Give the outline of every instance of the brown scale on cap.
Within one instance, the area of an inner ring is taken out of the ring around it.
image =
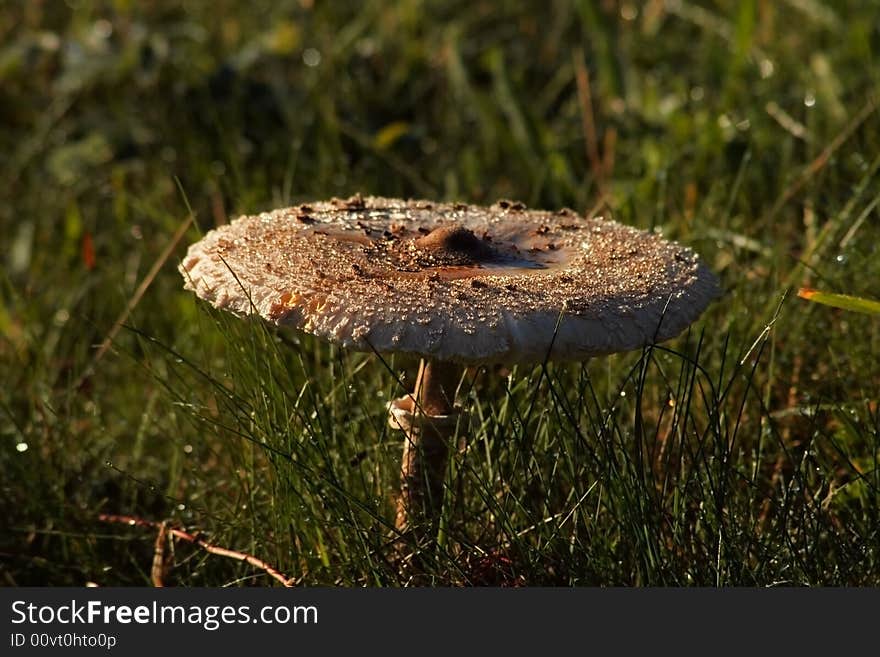
[[[309,203],[307,224],[297,218],[305,213],[301,206],[240,218],[207,234],[202,241],[192,246],[181,266],[187,287],[216,306],[243,314],[257,312],[272,322],[294,326],[347,347],[368,351],[399,352],[461,363],[542,361],[549,351],[552,358],[575,359],[634,348],[676,335],[695,319],[717,294],[717,281],[691,250],[650,233],[600,219],[584,220],[572,212],[533,211],[511,202],[488,207],[356,196],[348,201]]]
[[[462,259],[475,265],[494,259],[496,254],[493,249],[476,237],[472,230],[459,225],[454,225],[437,228],[429,232],[424,236],[414,240],[413,244],[417,249],[434,254],[440,261],[448,259],[455,260]]]
[[[437,227],[431,230],[421,226],[417,228],[418,234],[411,239],[394,239],[372,244],[365,252],[371,260],[380,261],[389,268],[391,274],[440,279],[464,278],[488,274],[494,268],[517,265],[525,267],[543,267],[539,263],[524,261],[493,246],[487,233],[482,239],[477,237],[472,230],[459,225]],[[398,228],[397,237],[406,236],[406,231]]]

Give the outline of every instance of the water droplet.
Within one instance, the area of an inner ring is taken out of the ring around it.
[[[179,511],[183,511],[186,509],[186,505],[182,503],[181,503],[177,505],[177,510]]]
[[[631,21],[635,20],[638,16],[638,8],[632,3],[627,2],[622,4],[620,8],[620,15],[623,20],[627,21]]]
[[[838,254],[835,259],[838,264],[845,264],[847,260],[847,256],[843,254]]]
[[[103,19],[99,19],[93,24],[92,29],[93,34],[97,39],[106,40],[112,35],[113,29],[113,25],[109,20]]]
[[[622,390],[620,392],[620,397],[626,397],[626,391]]]
[[[16,450],[20,453],[27,451],[28,447],[29,447],[27,443],[25,442],[20,442],[16,444]]]
[[[302,59],[304,64],[309,67],[317,67],[321,62],[322,58],[321,54],[317,49],[313,48],[307,48],[302,55]]]
[[[807,107],[812,107],[816,104],[816,99],[815,95],[811,92],[806,92],[804,99],[804,105]]]
[[[62,326],[68,321],[70,316],[68,311],[64,309],[60,309],[54,314],[53,320],[56,326]]]
[[[188,444],[184,445],[183,450],[186,454],[190,454],[193,450],[193,446],[191,444]]]

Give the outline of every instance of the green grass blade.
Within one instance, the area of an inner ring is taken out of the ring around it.
[[[860,297],[848,295],[825,292],[809,288],[801,288],[798,292],[798,296],[813,302],[833,307],[871,315],[880,315],[880,302]]]

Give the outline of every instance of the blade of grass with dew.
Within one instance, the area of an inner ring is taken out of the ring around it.
[[[812,302],[832,307],[861,313],[871,315],[880,316],[880,302],[862,297],[826,292],[810,288],[801,288],[798,292],[798,296]]]

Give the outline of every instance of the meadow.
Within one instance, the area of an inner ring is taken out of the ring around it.
[[[880,4],[864,0],[618,0],[327,2],[284,0],[13,2],[0,4],[0,581],[1,585],[234,586],[279,584],[259,565],[204,549],[219,546],[261,559],[294,585],[761,586],[880,585],[880,317],[817,305],[796,296],[802,286],[880,300]],[[419,555],[419,573],[399,568],[389,551],[402,438],[388,427],[385,404],[414,380],[416,361],[343,351],[302,334],[214,311],[185,290],[177,266],[189,242],[241,214],[356,193],[488,204],[505,197],[546,209],[565,208],[660,232],[695,249],[722,281],[722,296],[683,336],[660,345],[582,362],[468,370],[458,392],[470,419],[456,442],[438,541]]]

